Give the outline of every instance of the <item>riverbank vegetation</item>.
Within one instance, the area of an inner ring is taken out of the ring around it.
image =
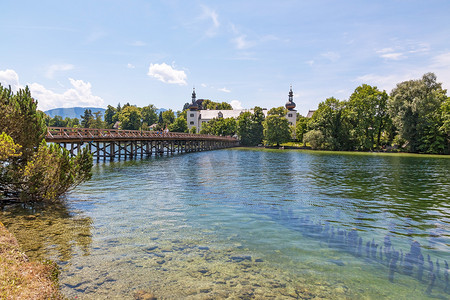
[[[37,102],[32,98],[28,87],[15,93],[9,88],[5,88],[0,85],[0,110],[2,114],[0,122],[0,201],[12,201],[29,202],[46,201],[50,202],[55,201],[70,189],[91,178],[92,156],[87,149],[82,150],[74,157],[70,157],[69,152],[57,145],[47,145],[44,139],[47,131],[44,114],[37,110]]]

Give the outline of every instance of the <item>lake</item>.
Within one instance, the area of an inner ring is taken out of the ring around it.
[[[62,290],[69,298],[88,299],[132,299],[150,292],[160,299],[294,299],[298,298],[353,299],[450,299],[446,261],[450,261],[450,157],[386,154],[316,152],[288,150],[258,150],[237,148],[121,162],[101,163],[94,166],[92,180],[78,187],[67,195],[64,205],[48,208],[5,207],[0,219],[16,236],[30,257],[55,260],[61,267],[60,284]]]

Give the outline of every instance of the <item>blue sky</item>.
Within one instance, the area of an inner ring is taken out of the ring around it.
[[[160,108],[179,110],[189,101],[194,85],[198,98],[230,102],[236,107],[250,108],[257,106],[268,108],[283,105],[287,100],[289,87],[292,83],[298,111],[304,116],[309,109],[316,109],[319,102],[333,96],[342,100],[347,99],[358,85],[365,83],[390,91],[400,81],[419,78],[426,72],[434,72],[446,88],[450,88],[450,0],[331,1],[322,0],[300,1],[287,0],[267,1],[145,1],[141,0],[129,1],[39,1],[3,0],[0,12],[0,83],[16,88],[28,85],[42,110],[58,107],[89,106],[104,107],[128,102],[140,106],[153,104]]]

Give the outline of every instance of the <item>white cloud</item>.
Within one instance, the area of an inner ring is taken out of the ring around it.
[[[381,49],[375,52],[382,54],[395,52],[393,51],[396,51],[392,48],[384,48],[382,49]]]
[[[322,53],[321,56],[331,61],[332,62],[336,62],[340,57],[339,53],[334,52],[330,51],[328,52]]]
[[[204,83],[201,83],[201,86],[205,88],[208,86]]]
[[[45,75],[47,78],[52,79],[53,79],[55,73],[61,71],[68,71],[74,69],[74,65],[70,64],[54,64],[49,67]]]
[[[127,64],[127,68],[132,69],[136,68],[135,67],[133,64],[129,63]]]
[[[91,83],[69,78],[72,87],[62,93],[57,93],[44,87],[44,86],[38,83],[34,83],[28,84],[32,97],[38,101],[38,108],[43,111],[54,108],[63,107],[86,106],[90,106],[99,107],[103,105],[104,101],[100,96],[93,96]],[[13,70],[8,69],[4,71],[0,70],[0,82],[4,85],[11,85],[14,91],[17,91],[18,89],[23,87],[20,83],[18,74]]]
[[[202,5],[201,7],[202,7],[203,12],[199,19],[203,20],[208,19],[212,21],[212,25],[206,32],[206,36],[211,37],[215,36],[220,25],[218,14],[213,10],[206,6]]]
[[[399,60],[405,58],[404,53],[396,52],[392,53],[386,53],[381,55],[382,58],[393,60]]]
[[[186,78],[187,80],[187,76],[184,71],[180,70],[176,70],[171,66],[170,66],[165,63],[161,63],[163,64],[150,64],[149,70],[147,74],[150,76],[155,78],[165,83],[184,85],[187,85]]]
[[[232,91],[224,87],[217,90],[224,92],[229,93]]]
[[[310,60],[306,61],[306,64],[310,65],[308,66],[313,66],[315,62],[314,60]]]
[[[37,83],[33,83],[29,85],[30,90],[33,97],[38,100],[38,107],[42,110],[47,110],[52,108],[63,107],[86,106],[91,106],[98,107],[103,105],[104,101],[101,97],[92,95],[92,87],[90,83],[82,80],[77,80],[70,78],[68,79],[73,87],[60,94],[47,89],[42,85]]]
[[[10,69],[7,69],[3,71],[0,70],[0,84],[1,82],[2,86],[7,87],[10,85],[13,90],[13,91],[17,91],[21,86],[19,84],[19,79],[18,75],[15,71]]]
[[[242,107],[242,103],[240,101],[236,100],[232,100],[230,103],[230,104],[233,108],[234,109],[243,109]]]
[[[243,34],[239,36],[231,40],[235,44],[235,47],[239,50],[247,49],[253,47],[255,43],[247,40],[246,38],[247,36]]]
[[[433,66],[438,67],[446,67],[450,66],[450,52],[446,53],[445,53],[435,56],[433,59]]]

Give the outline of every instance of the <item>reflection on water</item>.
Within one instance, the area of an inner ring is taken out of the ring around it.
[[[31,207],[20,205],[11,205],[4,207],[0,214],[0,221],[15,235],[21,246],[22,250],[26,252],[28,256],[34,259],[52,259],[60,264],[67,262],[72,258],[76,246],[85,255],[90,255],[90,245],[92,241],[91,232],[92,220],[88,217],[83,217],[78,214],[70,213],[64,204],[59,205],[43,206],[38,205]]]
[[[250,151],[238,149],[214,151],[145,160],[99,164],[95,166],[93,179],[70,194],[66,200],[70,208],[56,218],[62,224],[45,233],[35,230],[46,251],[36,250],[40,255],[70,252],[68,256],[59,254],[60,260],[69,262],[62,265],[61,288],[69,296],[89,299],[110,297],[132,299],[135,292],[148,291],[159,297],[171,299],[248,298],[289,298],[362,299],[450,298],[445,261],[449,261],[450,231],[450,159],[422,156],[338,154],[334,153],[283,151]],[[32,217],[10,212],[9,229],[20,235],[19,224],[33,223],[43,230],[52,225],[45,213],[27,213]],[[31,253],[41,246],[27,247]],[[49,234],[54,240],[46,243]]]

